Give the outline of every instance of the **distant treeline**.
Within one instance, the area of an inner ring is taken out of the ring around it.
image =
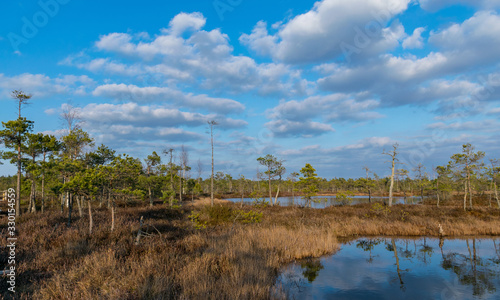
[[[398,145],[394,144],[394,150],[385,154],[392,158],[392,176],[382,178],[365,167],[366,177],[354,179],[334,178],[330,180],[318,177],[312,165],[308,164],[298,172],[287,172],[285,162],[270,154],[256,159],[256,165],[264,166],[264,171],[251,180],[241,175],[213,172],[213,191],[210,178],[200,178],[204,167],[199,160],[195,167],[190,164],[188,151],[183,147],[177,149],[166,147],[150,154],[143,160],[119,153],[104,145],[96,146],[88,133],[82,129],[77,109],[66,105],[61,115],[66,127],[61,137],[34,132],[34,123],[21,116],[22,108],[31,96],[15,90],[12,95],[19,102],[19,114],[17,119],[1,123],[0,140],[7,151],[0,154],[2,158],[17,166],[17,176],[0,177],[0,189],[5,190],[10,187],[17,187],[17,214],[21,212],[21,199],[27,206],[26,211],[34,212],[52,206],[69,207],[69,217],[75,201],[80,213],[86,201],[114,209],[117,200],[126,203],[136,201],[147,201],[151,206],[160,199],[171,206],[184,200],[212,193],[217,197],[228,195],[257,198],[262,197],[276,198],[281,194],[302,194],[307,200],[319,193],[334,193],[343,192],[381,195],[397,193],[404,195],[432,195],[439,199],[447,198],[455,192],[464,193],[464,210],[467,202],[472,208],[474,195],[488,194],[491,202],[493,197],[499,206],[497,187],[499,183],[499,161],[494,159],[485,160],[485,153],[476,150],[469,144],[464,145],[461,152],[452,156],[449,162],[432,170],[426,170],[421,164],[411,170],[405,169],[406,165],[398,164]],[[211,121],[212,128],[218,123]]]

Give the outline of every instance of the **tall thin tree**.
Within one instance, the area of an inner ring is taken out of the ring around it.
[[[174,174],[173,161],[173,157],[174,149],[172,148],[168,148],[163,151],[164,154],[169,155],[169,162],[170,182],[170,192],[169,201],[171,207],[173,205],[174,189],[173,172]]]
[[[18,131],[18,137],[17,152],[18,150],[17,159],[17,175],[16,198],[16,216],[19,216],[21,214],[20,207],[21,182],[22,171],[21,164],[21,149],[22,139],[21,135],[22,135],[21,131]],[[22,114],[21,116],[22,107],[29,104],[29,99],[31,99],[32,95],[24,93],[22,90],[14,90],[12,93],[12,98],[18,101],[18,120],[21,120]]]
[[[395,143],[394,145],[393,143],[393,150],[389,152],[383,152],[384,155],[387,155],[391,157],[391,174],[390,181],[389,200],[389,206],[392,206],[393,198],[393,191],[394,183],[395,169],[396,163],[400,162],[399,161],[397,157],[399,144]]]
[[[214,184],[214,137],[213,133],[214,129],[214,125],[215,126],[219,124],[214,120],[209,120],[208,123],[210,131],[211,141],[211,188],[211,206],[215,205],[214,204],[214,194],[213,190]]]

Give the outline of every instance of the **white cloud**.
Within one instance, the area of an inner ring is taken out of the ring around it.
[[[472,121],[457,122],[449,123],[439,122],[428,125],[427,128],[431,129],[435,129],[465,131],[480,131],[484,132],[489,131],[497,131],[500,125],[499,121],[488,119],[490,120]]]
[[[0,73],[0,92],[3,96],[8,97],[12,90],[22,90],[27,93],[32,95],[34,100],[38,98],[44,98],[55,95],[73,93],[79,95],[86,95],[86,89],[94,85],[94,81],[86,75],[79,76],[71,75],[60,75],[59,77],[53,78],[43,74],[35,74],[25,73],[10,77]]]
[[[152,39],[143,34],[113,33],[101,36],[95,44],[97,50],[107,52],[118,57],[109,57],[92,59],[89,55],[81,53],[75,56],[71,56],[62,61],[63,64],[71,65],[97,73],[101,72],[132,77],[139,81],[154,81],[156,85],[173,85],[186,83],[193,86],[219,93],[235,93],[256,92],[261,95],[278,95],[283,96],[304,95],[311,84],[301,78],[300,73],[283,64],[277,63],[258,63],[251,57],[233,54],[233,48],[229,41],[229,37],[218,29],[207,31],[202,29],[205,24],[205,19],[201,13],[190,14],[182,13],[172,19],[168,28],[162,30],[160,34]]]
[[[222,98],[213,98],[206,95],[195,95],[190,93],[186,94],[168,87],[139,87],[134,85],[116,84],[105,84],[97,87],[93,92],[93,96],[99,96],[108,97],[121,100],[126,100],[138,102],[155,102],[159,103],[164,102],[169,102],[174,103],[181,107],[187,107],[193,109],[204,109],[219,113],[239,113],[244,111],[245,107],[244,105],[234,100]]]
[[[408,37],[403,41],[402,46],[405,49],[419,49],[423,48],[424,44],[423,37],[421,36],[425,29],[424,27],[420,27],[415,29],[412,35]]]
[[[274,136],[279,137],[303,137],[307,138],[323,134],[329,132],[335,132],[331,125],[312,121],[304,121],[300,122],[283,119],[278,120],[274,120],[267,123],[264,125],[272,132]]]
[[[348,121],[363,122],[384,117],[374,110],[379,106],[379,102],[371,99],[364,99],[365,95],[361,94],[357,95],[334,94],[323,96],[312,96],[300,101],[295,100],[287,101],[283,101],[277,106],[267,111],[267,117],[272,120],[264,125],[278,137],[299,136],[314,136],[334,131],[329,122],[337,122]],[[321,120],[323,122],[316,122]]]
[[[491,109],[488,111],[488,114],[500,114],[500,107],[496,107]]]
[[[379,156],[383,148],[391,145],[395,143],[395,141],[388,137],[369,137],[356,141],[352,143],[329,148],[325,148],[319,145],[310,145],[302,147],[298,149],[288,149],[279,151],[279,155],[291,157],[318,157],[323,162],[331,162],[331,160],[347,160],[354,164],[360,164],[359,159],[354,159],[357,157],[362,157],[366,158],[365,156],[359,154],[367,154]]]
[[[240,42],[250,47],[254,51],[258,54],[264,56],[272,56],[274,51],[276,51],[278,37],[269,35],[267,28],[267,23],[263,21],[259,21],[253,29],[251,34],[244,34],[240,36]]]
[[[500,2],[497,0],[419,0],[420,5],[423,9],[434,12],[446,7],[454,5],[463,5],[475,7],[485,9],[491,9],[500,7]]]
[[[483,59],[499,59],[500,53],[496,51],[496,47],[500,46],[500,17],[496,12],[490,11],[479,11],[461,24],[454,24],[439,32],[431,32],[429,39],[430,42],[438,46],[445,51],[450,51],[459,52],[462,59],[474,61],[483,61]],[[474,59],[473,55],[480,55],[484,57]]]
[[[427,104],[438,101],[439,108],[437,112],[448,114],[452,113],[456,110],[476,109],[478,101],[491,100],[499,100],[500,92],[497,92],[500,81],[495,79],[495,73],[488,75],[485,80],[476,75],[464,75],[472,69],[479,70],[495,65],[500,59],[500,52],[496,51],[500,46],[500,18],[496,12],[479,12],[461,24],[453,24],[437,32],[431,32],[429,42],[437,47],[442,51],[432,52],[421,58],[409,55],[399,57],[388,54],[367,64],[352,66],[329,64],[319,66],[317,70],[328,75],[318,80],[318,87],[327,91],[348,93],[365,92],[376,98],[380,98],[382,105],[386,105]]]
[[[205,115],[200,113],[184,112],[177,109],[168,108],[160,106],[141,106],[135,103],[115,104],[97,104],[93,103],[86,106],[81,109],[82,118],[86,120],[87,124],[91,124],[98,127],[102,124],[125,125],[132,125],[140,127],[153,127],[157,128],[170,127],[179,127],[183,126],[194,127],[205,126],[209,120],[218,120],[222,128],[236,128],[246,126],[246,122],[241,120],[237,120],[214,114]]]
[[[268,117],[274,119],[281,119],[296,120],[300,121],[322,116],[329,121],[340,121],[344,120],[357,121],[364,121],[383,117],[372,110],[379,106],[379,102],[371,99],[361,100],[356,100],[356,96],[361,98],[365,95],[332,94],[324,96],[311,96],[302,101],[293,100],[286,102],[282,101],[278,106],[268,111]]]
[[[251,34],[243,34],[239,40],[261,55],[271,55],[274,59],[290,63],[298,63],[321,62],[337,58],[345,53],[345,44],[355,47],[366,56],[377,55],[393,48],[399,45],[398,40],[404,36],[404,30],[400,24],[396,22],[391,27],[386,27],[393,17],[406,10],[410,0],[392,0],[388,1],[374,0],[355,0],[351,1],[331,0],[324,0],[315,3],[313,8],[306,13],[297,16],[280,26],[278,32],[272,36],[268,34],[265,22],[258,22]]]
[[[170,28],[168,31],[172,34],[178,36],[184,33],[185,31],[190,30],[196,31],[200,29],[205,25],[206,21],[205,17],[200,13],[196,12],[189,14],[185,13],[181,13],[177,15],[171,20],[169,24]]]
[[[101,36],[99,41],[95,43],[98,49],[121,53],[123,54],[132,55],[136,50],[133,44],[131,44],[132,36],[128,34],[124,33],[113,33]]]

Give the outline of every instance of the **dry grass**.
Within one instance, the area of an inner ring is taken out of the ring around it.
[[[117,230],[110,232],[110,218],[108,210],[99,210],[94,213],[94,221],[97,225],[92,236],[88,234],[88,221],[86,217],[76,219],[70,228],[65,225],[66,218],[59,213],[49,212],[42,214],[22,216],[18,222],[18,271],[17,285],[19,298],[24,299],[191,299],[264,299],[268,298],[279,268],[292,260],[334,252],[338,246],[333,234],[321,228],[311,228],[305,225],[293,230],[280,226],[263,226],[259,224],[224,224],[203,230],[195,230],[188,216],[191,209],[150,208],[119,209],[117,215]],[[152,237],[144,237],[139,245],[134,244],[140,216],[144,216],[145,223],[151,226],[148,232],[155,233]],[[1,281],[0,290],[6,291],[6,282]],[[6,261],[3,253],[0,261]]]
[[[439,236],[438,224],[442,225],[446,236],[487,235],[496,236],[500,235],[500,210],[493,208],[477,208],[471,211],[466,211],[457,207],[444,207],[438,208],[434,206],[420,205],[395,205],[391,207],[381,206],[376,210],[372,204],[360,204],[351,206],[331,207],[324,209],[308,209],[288,207],[270,207],[265,209],[269,212],[264,215],[264,224],[287,226],[292,227],[302,225],[314,227],[323,227],[328,228],[338,237],[363,236]]]
[[[180,209],[171,209],[163,207],[145,208],[121,208],[117,210],[116,231],[110,232],[110,216],[107,210],[96,210],[94,214],[94,235],[88,236],[88,217],[77,218],[71,228],[65,225],[66,217],[57,212],[22,216],[18,221],[18,298],[34,299],[268,299],[280,267],[294,260],[309,257],[315,257],[334,252],[338,247],[335,237],[370,236],[438,236],[438,222],[442,225],[446,236],[478,235],[500,235],[500,209],[479,208],[465,213],[461,208],[445,207],[438,209],[432,206],[421,205],[413,206],[396,205],[387,210],[385,206],[375,210],[370,204],[330,208],[321,210],[287,207],[273,207],[259,208],[244,206],[243,211],[255,210],[263,213],[262,222],[255,224],[242,224],[222,217],[216,222],[209,223],[205,230],[196,230],[188,217],[193,209],[202,213],[210,210],[200,204]],[[153,236],[143,238],[139,246],[134,243],[141,215]],[[219,212],[240,210],[239,204],[224,203]],[[6,291],[6,284],[3,279],[0,283],[0,290]],[[7,256],[2,252],[0,262],[5,262]],[[0,227],[3,235],[6,231],[6,227]]]
[[[181,275],[180,280],[184,295],[191,299],[264,299],[268,298],[279,268],[283,265],[296,259],[320,256],[335,251],[338,247],[335,237],[327,231],[303,227],[296,230],[292,230],[280,227],[268,228],[254,226],[238,228],[228,235],[216,236],[199,234],[188,238],[185,242],[189,245],[195,244],[200,245],[203,250],[180,271]]]
[[[194,208],[198,208],[212,204],[211,203],[211,198],[207,197],[203,197],[203,198],[198,199],[193,202],[188,203],[189,207]],[[214,200],[214,204],[226,204],[231,203],[231,202],[227,200],[215,199]]]

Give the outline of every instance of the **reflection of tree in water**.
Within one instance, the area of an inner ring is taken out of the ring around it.
[[[497,246],[497,244],[496,240],[493,240],[493,241],[495,252],[497,256],[497,258],[493,260],[496,264],[500,264],[500,245]]]
[[[319,274],[320,270],[322,270],[324,267],[321,263],[319,259],[309,259],[301,263],[301,267],[304,269],[302,275],[303,273],[304,278],[305,278],[311,283],[316,279]]]
[[[405,270],[400,269],[399,258],[398,253],[398,249],[395,242],[395,239],[391,239],[391,243],[386,243],[386,249],[389,251],[394,252],[396,269],[398,277],[400,284],[400,289],[404,291],[405,289],[404,283],[402,275],[402,271],[407,272],[409,271],[409,269],[405,269]]]
[[[444,240],[440,240],[440,246],[443,259],[441,265],[443,269],[452,271],[457,275],[459,282],[463,285],[472,286],[474,296],[481,296],[487,293],[492,293],[496,292],[495,284],[491,281],[500,275],[494,269],[495,265],[499,263],[497,259],[483,259],[477,256],[476,245],[476,240],[472,239],[472,251],[470,245],[469,240],[466,240],[469,256],[453,252],[446,253],[445,255],[442,249],[443,248]]]
[[[369,259],[366,261],[370,263],[374,261],[373,260],[372,251],[376,245],[380,244],[383,241],[380,239],[362,239],[361,241],[360,239],[356,245],[357,248],[360,248],[364,251],[369,252]]]
[[[425,264],[427,264],[431,262],[427,260],[429,259],[431,258],[434,251],[433,248],[428,245],[427,246],[426,237],[423,238],[424,242],[424,243],[419,250],[419,254],[421,254],[417,256],[419,260],[420,260]]]

